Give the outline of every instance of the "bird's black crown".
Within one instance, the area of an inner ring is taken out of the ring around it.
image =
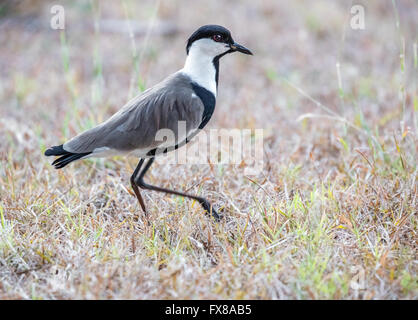
[[[189,50],[194,41],[205,38],[212,38],[215,36],[221,36],[220,40],[219,41],[230,44],[234,43],[230,31],[224,27],[217,25],[204,25],[195,31],[190,37],[187,42],[187,45],[186,50],[188,55],[189,51]]]

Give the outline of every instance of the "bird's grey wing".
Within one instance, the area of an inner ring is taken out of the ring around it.
[[[103,150],[132,151],[137,149],[150,150],[157,148],[167,142],[161,139],[157,139],[157,132],[163,129],[170,130],[177,141],[183,139],[183,130],[187,136],[198,128],[202,120],[204,106],[200,98],[195,95],[193,90],[187,82],[181,79],[172,79],[168,84],[163,84],[145,92],[132,100],[118,112],[105,122],[75,137],[64,144],[64,149],[70,152],[78,153],[91,152],[95,153]],[[165,134],[160,131],[160,138]],[[179,127],[180,120],[184,122]]]

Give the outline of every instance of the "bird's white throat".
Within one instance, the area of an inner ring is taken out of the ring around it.
[[[216,97],[217,93],[216,74],[216,70],[213,61],[215,57],[229,49],[223,44],[217,43],[209,39],[202,39],[195,42],[190,48],[184,67],[181,71],[190,77],[196,83],[213,93]]]
[[[213,93],[216,97],[217,92],[216,79],[216,71],[215,67],[213,63],[213,57],[208,56],[195,53],[191,50],[186,60],[184,67],[181,71],[191,78],[191,80]]]

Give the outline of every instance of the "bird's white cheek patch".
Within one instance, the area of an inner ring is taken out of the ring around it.
[[[229,47],[224,43],[220,42],[216,42],[211,39],[202,39],[195,41],[190,49],[192,51],[199,51],[200,54],[211,56],[213,58],[229,50]]]

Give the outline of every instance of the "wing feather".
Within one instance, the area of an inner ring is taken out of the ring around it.
[[[172,130],[177,140],[181,138],[178,131],[178,121],[186,121],[186,135],[198,128],[203,116],[204,106],[201,100],[195,95],[188,78],[179,72],[164,81],[131,100],[124,107],[105,122],[78,135],[64,144],[63,148],[67,151],[75,153],[84,153],[107,148],[114,150],[127,152],[139,149],[155,149],[163,142],[154,140],[159,129],[167,129]]]

